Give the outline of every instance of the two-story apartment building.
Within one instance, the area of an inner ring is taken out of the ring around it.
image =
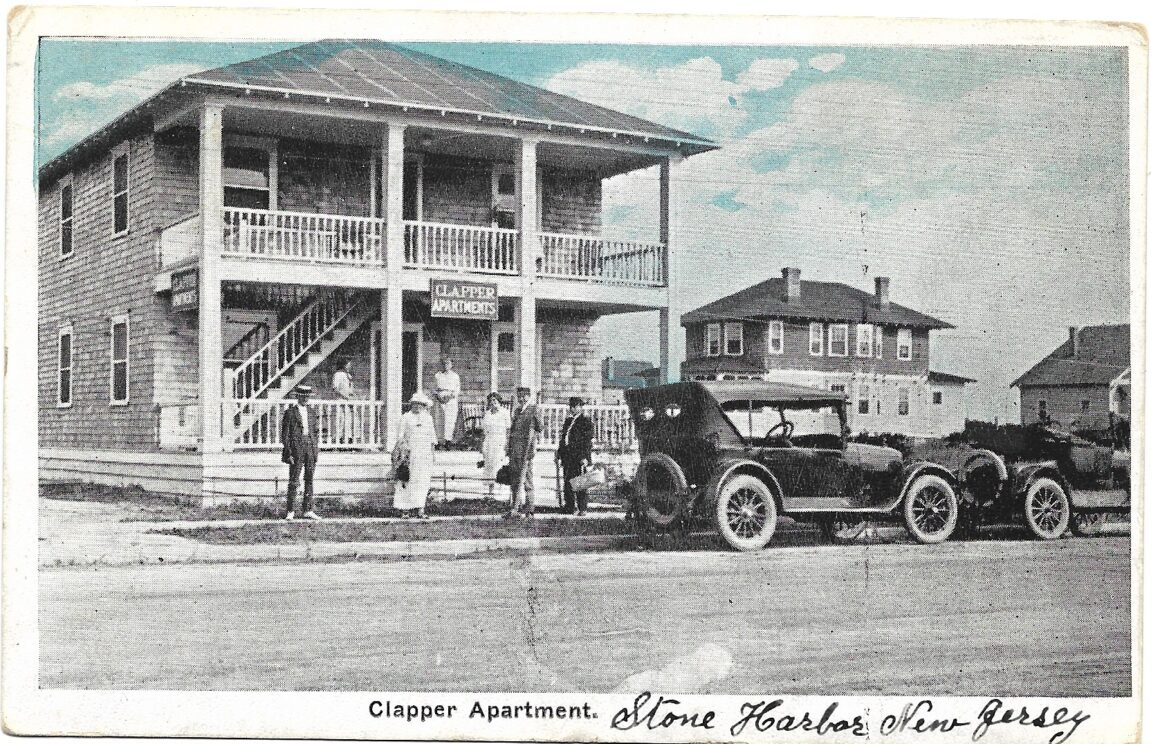
[[[671,173],[680,159],[715,147],[699,137],[385,42],[334,40],[310,44],[180,79],[46,164],[39,171],[39,439],[41,478],[139,483],[163,491],[196,495],[274,494],[280,476],[278,419],[295,384],[312,383],[318,394],[325,450],[317,477],[320,493],[381,490],[404,403],[416,389],[430,389],[442,356],[452,358],[462,378],[466,411],[494,388],[509,396],[518,383],[534,388],[544,403],[550,430],[558,427],[569,394],[600,400],[600,355],[590,330],[601,315],[648,310],[658,312],[661,363],[667,370],[676,329],[669,312]],[[602,183],[611,176],[656,166],[659,233],[652,242],[616,240],[601,235]],[[326,394],[338,359],[349,360],[360,400],[339,402]]]
[[[800,280],[800,269],[784,268],[780,278],[772,278],[684,314],[680,322],[686,329],[686,359],[680,371],[683,379],[764,379],[803,384],[846,393],[850,401],[850,424],[854,432],[893,433],[929,437],[961,431],[965,420],[964,386],[975,380],[929,370],[930,331],[952,327],[948,323],[890,301],[888,277],[876,278],[874,295],[841,283]]]

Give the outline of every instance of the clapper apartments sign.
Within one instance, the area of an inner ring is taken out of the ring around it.
[[[431,316],[435,317],[498,321],[498,289],[496,284],[453,280],[431,279]]]
[[[171,279],[171,310],[176,311],[198,310],[199,300],[198,268],[197,267],[173,272]]]

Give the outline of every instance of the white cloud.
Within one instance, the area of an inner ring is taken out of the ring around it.
[[[200,67],[184,64],[169,64],[155,66],[142,70],[129,77],[119,79],[103,84],[81,81],[62,86],[53,93],[53,98],[58,101],[66,100],[111,101],[141,101],[180,78],[201,71]]]
[[[798,69],[799,63],[794,59],[765,58],[754,60],[749,68],[738,76],[738,83],[746,89],[756,91],[767,91],[782,86],[792,73]]]
[[[43,135],[44,145],[53,146],[76,141],[88,134],[100,123],[87,113],[72,111],[61,116],[45,128],[50,130]]]
[[[845,60],[845,56],[840,53],[825,53],[827,54],[818,55],[809,59],[808,63],[811,68],[826,73],[831,72],[843,64]]]

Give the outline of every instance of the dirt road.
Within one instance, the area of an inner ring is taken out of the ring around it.
[[[578,691],[605,692],[650,687],[675,692],[822,694],[1130,695],[1130,570],[1128,537],[1050,541],[989,540],[938,545],[784,546],[749,555],[705,549],[686,552],[616,552],[450,561],[279,565],[200,565],[41,569],[41,686],[55,688],[335,690]]]

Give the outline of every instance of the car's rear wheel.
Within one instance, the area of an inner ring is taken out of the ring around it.
[[[1069,525],[1071,530],[1074,535],[1084,537],[1089,537],[1097,535],[1103,530],[1104,525],[1108,520],[1108,515],[1104,512],[1085,512],[1081,513],[1073,512],[1070,519]]]
[[[958,501],[953,489],[945,479],[933,474],[925,474],[917,477],[907,490],[903,500],[903,518],[908,531],[919,543],[930,544],[941,542],[947,539],[955,529],[958,513]]]
[[[1042,477],[1034,480],[1025,492],[1023,509],[1025,523],[1036,537],[1046,540],[1060,538],[1068,528],[1071,510],[1067,496],[1063,488],[1054,478]]]
[[[674,531],[682,528],[686,520],[688,487],[683,471],[673,458],[663,453],[651,453],[644,458],[638,467],[634,481],[634,511],[640,532],[662,533]]]
[[[733,476],[723,483],[719,490],[716,505],[716,515],[718,528],[722,536],[731,547],[743,551],[759,550],[769,542],[776,527],[777,515],[776,503],[768,486],[755,476],[741,474]]]

